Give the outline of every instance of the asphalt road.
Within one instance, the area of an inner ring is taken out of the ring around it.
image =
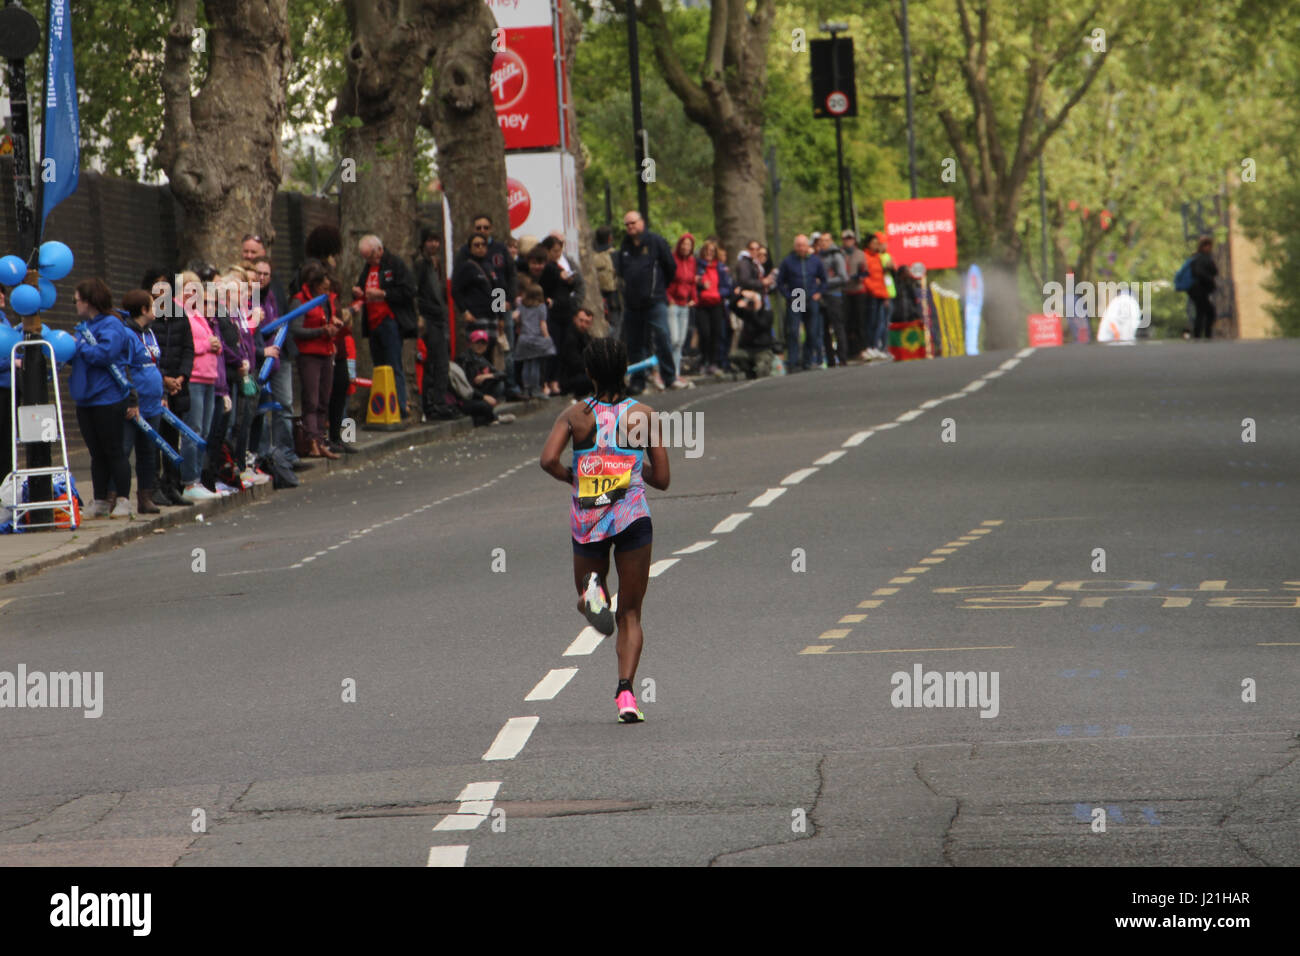
[[[697,414],[704,427],[698,458],[673,449],[671,490],[650,493],[657,562],[645,605],[646,648],[637,682],[646,724],[616,724],[613,639],[593,647],[573,606],[566,490],[536,466],[551,411],[447,445],[429,446],[0,589],[0,670],[103,672],[102,717],[74,709],[0,708],[0,865],[130,863],[170,865],[897,864],[924,865],[1294,865],[1300,862],[1300,499],[1300,341],[1076,347],[836,370],[654,397],[655,408]],[[983,699],[965,700],[966,673]]]

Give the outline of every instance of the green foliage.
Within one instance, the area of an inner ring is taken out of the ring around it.
[[[610,183],[613,214],[619,223],[622,212],[637,207],[637,172],[635,168],[626,20],[620,17],[599,21],[586,20],[582,42],[578,45],[571,85],[577,109],[579,131],[588,156],[584,184],[589,217],[594,226],[604,223],[604,192],[606,180]],[[712,145],[705,131],[685,119],[680,104],[658,73],[644,26],[639,30],[643,118],[649,137],[649,155],[655,162],[655,181],[647,184],[652,229],[674,240],[683,230],[704,235],[714,230],[712,198]],[[707,11],[689,10],[669,19],[679,51],[687,58],[702,59],[707,31]]]

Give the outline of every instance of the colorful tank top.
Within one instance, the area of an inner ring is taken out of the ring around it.
[[[574,484],[571,511],[571,528],[573,539],[581,543],[603,540],[621,532],[639,518],[649,516],[642,477],[643,449],[625,448],[618,443],[620,437],[626,437],[625,414],[636,403],[632,398],[613,404],[590,399],[586,405],[594,411],[596,426],[591,446],[573,448],[573,466]]]

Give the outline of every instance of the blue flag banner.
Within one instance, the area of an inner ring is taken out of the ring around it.
[[[39,234],[43,234],[45,221],[52,209],[76,190],[79,176],[79,121],[70,10],[68,0],[47,0],[47,56],[42,133],[43,145],[40,173],[43,199]]]

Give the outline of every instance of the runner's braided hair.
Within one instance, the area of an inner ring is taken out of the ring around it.
[[[594,384],[596,398],[606,393],[616,400],[626,397],[626,388],[625,379],[627,367],[627,352],[624,343],[616,337],[594,338],[583,350],[583,359],[587,372]]]

